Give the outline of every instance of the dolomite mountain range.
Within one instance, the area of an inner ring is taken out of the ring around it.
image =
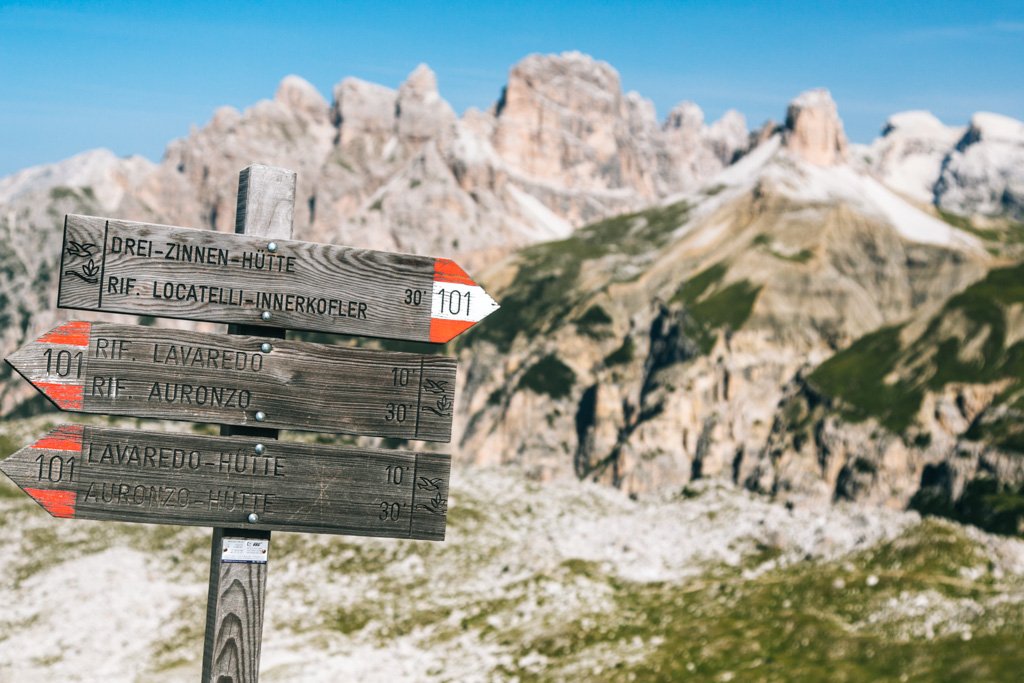
[[[1024,470],[1019,418],[1024,406],[1024,295],[1016,287],[1024,211],[1024,123],[997,114],[977,113],[964,127],[948,126],[924,111],[895,114],[870,146],[849,144],[830,93],[819,89],[798,95],[781,117],[752,131],[735,110],[709,125],[697,105],[683,101],[659,123],[651,101],[623,90],[612,66],[578,53],[529,56],[514,66],[495,105],[458,116],[439,94],[434,73],[421,64],[396,91],[349,77],[335,86],[331,103],[298,76],[285,77],[273,98],[243,111],[219,108],[207,125],[170,144],[160,164],[98,150],[0,179],[0,348],[4,355],[73,313],[54,308],[62,216],[72,212],[221,230],[232,229],[238,170],[255,161],[297,170],[296,238],[460,258],[504,307],[458,341],[460,384],[453,454],[460,462],[516,463],[538,478],[591,478],[636,493],[713,477],[790,499],[849,499],[900,508],[910,505],[1017,532],[1021,514],[976,513],[976,500],[1020,501]],[[32,412],[39,400],[4,367],[0,403],[4,415]]]

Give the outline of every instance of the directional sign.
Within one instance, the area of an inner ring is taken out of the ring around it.
[[[258,440],[248,437],[216,437],[117,430],[65,424],[0,463],[1,470],[54,517],[153,523],[211,526],[440,540],[445,536],[450,460],[448,455],[346,448],[269,441],[257,447]]]
[[[457,361],[449,357],[381,351],[236,335],[207,334],[147,327],[73,321],[55,328],[5,359],[61,410],[254,426],[438,441],[450,441]]]
[[[498,305],[452,260],[356,249],[288,240],[271,241],[253,237],[68,214],[65,224],[58,307],[171,317],[227,323],[240,323],[440,343],[448,341],[497,309]]]

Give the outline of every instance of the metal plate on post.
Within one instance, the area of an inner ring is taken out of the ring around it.
[[[227,563],[265,564],[269,558],[269,539],[238,538],[224,537],[222,541],[221,563]]]

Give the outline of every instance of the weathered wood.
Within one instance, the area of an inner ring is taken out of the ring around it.
[[[6,361],[63,410],[157,418],[439,441],[450,441],[457,361],[449,357],[361,349],[251,336],[208,334],[159,328],[74,321],[54,329],[10,355]]]
[[[382,353],[284,341],[286,327],[444,343],[497,309],[497,304],[453,261],[291,241],[296,175],[284,169],[253,165],[240,173],[235,235],[82,216],[66,216],[58,298],[60,307],[228,322],[231,337],[82,322],[64,324],[18,351],[7,360],[61,409],[222,422],[221,437],[150,433],[64,425],[0,463],[1,469],[55,517],[214,526],[202,675],[203,683],[253,683],[257,682],[271,529],[439,540],[444,539],[450,462],[445,455],[278,443],[276,426],[449,441],[455,362],[440,357]]]
[[[295,194],[297,176],[295,172],[283,168],[254,164],[242,170],[239,176],[239,187],[237,195],[235,233],[252,237],[290,239],[293,232],[293,221]]]
[[[231,527],[250,530],[273,530],[433,540],[444,539],[450,462],[448,455],[283,442],[245,436],[209,436],[124,430],[65,424],[0,462],[0,470],[55,517],[144,523]]]
[[[213,535],[211,562],[211,577],[208,601],[209,606],[204,654],[203,683],[254,683],[258,680],[268,559],[236,562],[225,560],[229,555],[227,545],[237,542],[249,544],[260,543],[269,555],[270,532],[245,532],[216,528]]]
[[[66,218],[58,303],[60,307],[277,327],[441,343],[446,342],[499,307],[457,264],[450,260],[302,242],[264,236],[254,237],[69,214]],[[268,208],[269,201],[255,199],[249,194],[244,204],[276,216],[284,210]]]
[[[226,542],[263,543],[269,556],[270,532],[214,528],[211,541],[211,561],[201,683],[254,683],[258,682],[268,561],[239,563],[225,562]],[[294,197],[297,174],[287,169],[252,164],[240,172],[237,196],[235,233],[272,239],[290,239],[293,234]],[[221,425],[221,436],[248,435],[268,441],[277,441],[278,430],[239,426]],[[286,338],[285,330],[277,327],[263,328],[236,324],[227,326],[229,335],[262,335],[282,340]]]

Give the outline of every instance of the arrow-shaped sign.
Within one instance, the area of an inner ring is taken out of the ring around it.
[[[0,469],[54,517],[188,525],[211,526],[440,540],[445,536],[450,460],[448,455],[344,448],[271,441],[264,443],[249,437],[218,437],[129,431],[61,424],[44,437],[0,462]]]
[[[193,420],[229,424],[438,441],[450,441],[457,361],[443,356],[379,351],[293,341],[75,321],[60,326],[27,344],[5,360],[62,410],[164,419]]]
[[[270,241],[255,237],[68,214],[65,223],[58,307],[289,328],[439,343],[445,343],[497,309],[497,303],[452,260],[285,240]]]

